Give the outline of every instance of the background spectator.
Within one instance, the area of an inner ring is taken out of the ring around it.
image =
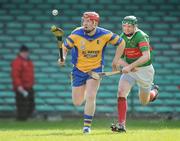
[[[12,78],[13,88],[16,95],[16,100],[17,116],[17,120],[27,120],[27,119],[33,112],[35,107],[34,98],[34,92],[33,88],[34,82],[34,68],[33,63],[29,58],[29,48],[23,45],[20,49],[20,51],[16,58],[13,61],[11,66],[12,68],[12,73],[11,71]]]

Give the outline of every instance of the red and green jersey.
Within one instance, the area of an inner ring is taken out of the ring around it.
[[[149,44],[149,36],[145,33],[142,31],[138,29],[138,31],[131,37],[130,38],[128,37],[123,33],[122,32],[121,37],[125,40],[126,44],[125,48],[124,55],[123,55],[126,62],[129,64],[133,63],[135,61],[142,56],[142,52],[145,51],[150,50],[150,56],[151,54],[150,60],[149,60],[143,64],[138,67],[146,66],[150,65],[152,62],[152,53],[151,48]]]

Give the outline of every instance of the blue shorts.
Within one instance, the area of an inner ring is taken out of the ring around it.
[[[86,84],[86,82],[88,79],[92,79],[92,77],[88,75],[88,74],[81,71],[77,68],[75,67],[73,67],[72,74],[72,86],[75,87],[76,87]],[[97,72],[102,72],[102,67],[98,67],[100,68],[93,69],[92,71]]]

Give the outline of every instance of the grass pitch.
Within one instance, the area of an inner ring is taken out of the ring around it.
[[[82,135],[82,127],[83,123],[82,119],[64,119],[61,121],[50,122],[48,121],[34,121],[20,122],[9,120],[0,120],[0,141],[180,141],[180,121],[176,121],[154,120],[127,120],[127,129],[128,129],[127,133],[111,133],[110,128],[111,120],[95,118],[93,122],[92,129],[92,133],[89,135]]]

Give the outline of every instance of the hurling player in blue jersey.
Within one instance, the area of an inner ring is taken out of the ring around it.
[[[98,27],[100,17],[98,13],[94,12],[84,12],[82,18],[82,26],[75,29],[64,41],[63,46],[62,44],[64,55],[64,60],[66,59],[67,51],[71,49],[72,55],[72,61],[73,65],[72,76],[72,98],[74,106],[80,106],[85,100],[84,115],[84,122],[83,133],[90,133],[92,120],[95,112],[96,106],[96,97],[98,89],[100,84],[100,80],[96,80],[90,77],[87,72],[92,71],[98,72],[102,72],[104,61],[104,52],[107,45],[111,44],[117,47],[114,59],[113,60],[113,64],[116,64],[123,53],[125,44],[124,40],[117,35],[106,29]],[[66,62],[59,60],[59,63],[62,65]]]

